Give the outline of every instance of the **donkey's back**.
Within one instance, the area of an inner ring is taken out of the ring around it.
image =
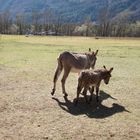
[[[68,68],[72,68],[79,69],[79,70],[91,68],[90,67],[88,60],[87,55],[80,53],[75,53],[66,51],[62,53],[61,53],[58,59],[58,61],[64,66],[62,67]]]
[[[81,72],[78,79],[78,83],[82,85],[81,86],[85,87],[86,86],[94,86],[99,82],[100,78],[100,73],[92,70],[85,70]]]

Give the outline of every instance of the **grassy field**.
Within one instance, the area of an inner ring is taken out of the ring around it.
[[[132,139],[136,140],[140,139],[140,39],[99,39],[79,37],[38,37],[32,36],[28,37],[22,36],[7,36],[1,35],[0,38],[0,140],[46,140],[44,139],[61,140],[69,139],[76,140],[107,140],[111,139],[120,140],[128,140]],[[107,68],[114,67],[109,85],[102,83],[99,100],[100,99],[98,106],[95,99],[95,97],[90,105],[86,104],[83,97],[81,95],[80,102],[76,108],[73,104],[73,100],[76,96],[77,79],[78,75],[71,73],[67,80],[66,89],[69,95],[67,100],[64,99],[62,95],[60,77],[57,83],[57,88],[55,96],[52,98],[51,93],[50,95],[54,73],[57,65],[57,58],[61,52],[66,51],[64,50],[79,52],[87,52],[89,47],[93,50],[99,49],[96,66],[96,68],[101,68],[104,64]]]

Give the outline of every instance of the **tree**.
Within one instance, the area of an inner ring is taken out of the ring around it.
[[[18,28],[18,34],[22,35],[25,31],[25,20],[24,16],[20,14],[21,15],[17,15],[16,18],[16,24]]]
[[[60,34],[60,33],[62,29],[62,16],[55,16],[54,25],[54,30],[56,35]]]
[[[12,24],[10,28],[10,34],[17,34],[18,32],[18,26],[16,24]]]
[[[41,13],[35,11],[33,12],[32,13],[32,25],[34,25],[34,27],[35,29],[34,28],[35,32],[38,32],[40,27],[39,28],[40,25]]]
[[[84,24],[86,27],[86,34],[85,32],[86,36],[91,36],[93,33],[93,25],[94,25],[92,20],[91,19],[90,15],[89,17],[88,15],[85,19]]]
[[[46,10],[44,10],[43,15],[43,27],[45,30],[46,31],[50,30],[51,26],[53,23],[54,19],[54,15],[52,10],[50,9]]]
[[[109,16],[109,11],[108,7],[105,7],[102,9],[101,10],[98,17],[99,28],[98,29],[98,34],[101,36],[109,36],[110,35],[110,31],[111,21],[109,18],[110,14]]]
[[[88,27],[84,24],[80,25],[82,26],[76,26],[74,30],[74,33],[75,35],[86,36],[87,28]]]
[[[12,20],[10,16],[10,12],[9,11],[5,11],[5,12],[0,13],[0,27],[1,33],[9,34],[10,25],[12,24]]]

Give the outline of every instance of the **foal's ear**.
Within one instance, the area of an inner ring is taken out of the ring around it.
[[[106,69],[106,66],[104,64],[103,68]]]
[[[111,73],[113,71],[113,67],[111,68],[110,68],[109,72]]]
[[[98,52],[98,50],[96,50],[95,55],[96,56]]]
[[[89,48],[89,52],[91,52],[91,48]]]

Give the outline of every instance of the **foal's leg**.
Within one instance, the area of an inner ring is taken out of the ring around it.
[[[79,95],[83,87],[78,83],[77,92],[77,96],[75,101],[75,105],[77,105],[79,97]]]
[[[70,68],[64,68],[64,74],[61,81],[62,85],[62,91],[65,96],[69,96],[68,95],[66,92],[65,87],[65,83],[68,76],[70,72]]]
[[[99,101],[98,96],[99,91],[99,87],[96,87],[96,101],[98,102]]]
[[[92,88],[89,88],[90,93],[90,97],[89,101],[91,102],[92,100],[92,98],[94,90],[94,86],[90,87]]]
[[[83,92],[85,100],[86,100],[86,103],[89,103],[87,97],[87,93],[88,87],[85,87]]]

